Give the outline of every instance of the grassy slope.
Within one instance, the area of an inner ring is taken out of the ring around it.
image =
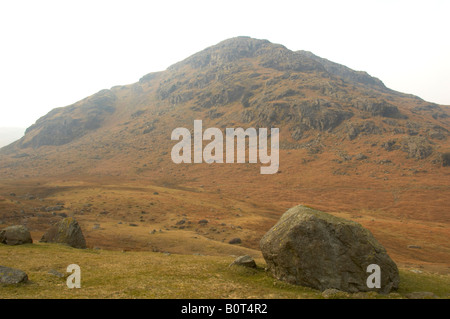
[[[320,292],[312,289],[291,285],[275,280],[264,271],[264,259],[257,258],[258,269],[254,270],[238,267],[228,267],[234,258],[230,256],[207,256],[168,254],[148,252],[126,252],[88,249],[80,250],[61,245],[40,243],[18,246],[0,245],[0,260],[2,265],[19,268],[25,271],[29,277],[30,283],[12,286],[0,286],[0,298],[322,298]],[[448,297],[450,293],[450,276],[427,273],[416,274],[406,270],[401,270],[401,283],[399,291],[386,296],[378,295],[374,293],[351,295],[344,294],[339,297],[346,298],[402,298],[405,294],[415,291],[430,291],[441,297]],[[66,266],[76,262],[81,268],[82,289],[67,289],[65,279],[47,273],[53,269],[65,274]]]

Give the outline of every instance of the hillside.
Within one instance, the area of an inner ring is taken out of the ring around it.
[[[450,189],[449,151],[450,108],[389,89],[379,80],[362,71],[355,71],[305,51],[293,51],[265,40],[239,37],[221,42],[173,65],[163,72],[149,73],[133,84],[117,86],[104,90],[66,107],[55,109],[37,120],[20,140],[0,150],[0,227],[17,223],[26,223],[37,239],[51,223],[62,217],[58,214],[75,215],[85,231],[89,246],[117,250],[147,250],[186,254],[229,255],[249,250],[257,256],[259,240],[286,209],[300,203],[357,221],[370,229],[396,262],[405,267],[420,267],[445,273],[450,271],[449,217]],[[223,131],[228,127],[280,128],[280,166],[277,175],[260,175],[260,164],[174,164],[171,159],[171,131],[180,126],[192,131],[195,119],[203,119],[203,128],[216,127]],[[242,238],[242,245],[231,245],[227,242],[234,237]],[[198,225],[200,219],[208,219],[208,225]]]

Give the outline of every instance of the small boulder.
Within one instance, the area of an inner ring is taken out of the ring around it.
[[[253,258],[251,256],[245,255],[246,256],[241,256],[235,259],[230,265],[231,266],[235,265],[240,266],[242,266],[250,268],[255,268],[257,267],[255,262]]]
[[[63,219],[50,228],[43,236],[39,242],[52,243],[60,243],[68,245],[75,248],[86,248],[86,244],[84,236],[82,232],[81,228],[76,220],[72,217],[68,217]]]
[[[54,269],[50,269],[48,272],[48,274],[55,276],[59,278],[64,278],[65,276],[65,275]]]
[[[242,242],[240,238],[234,238],[230,240],[229,243],[230,244],[240,244]]]
[[[360,224],[300,205],[292,208],[283,214],[278,223],[265,234],[260,243],[261,250],[266,261],[269,270],[275,278],[293,284],[301,285],[325,291],[327,289],[332,288],[351,293],[362,291],[374,291],[382,293],[387,293],[398,288],[399,284],[399,275],[397,266],[387,254],[384,248],[367,229],[363,228]],[[371,274],[367,272],[367,267],[372,264],[379,265],[381,272],[381,288],[369,288],[366,281]]]
[[[0,266],[0,283],[3,284],[13,284],[24,283],[28,281],[28,277],[26,273],[21,270],[7,267],[3,266]]]
[[[32,243],[32,240],[31,235],[29,231],[25,226],[19,225],[14,225],[16,226],[11,226],[4,229],[0,231],[0,243],[6,244],[9,245],[19,245],[23,244]]]

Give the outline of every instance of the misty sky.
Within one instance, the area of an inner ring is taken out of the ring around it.
[[[430,102],[450,105],[450,49],[448,16],[450,12],[450,1],[394,1],[297,1],[192,1],[100,1],[96,0],[58,1],[2,1],[0,3],[0,93],[0,127],[28,127],[53,108],[69,105],[104,88],[137,82],[140,77],[150,72],[163,70],[188,56],[228,38],[242,35],[262,39],[281,44],[292,50],[308,50],[318,55],[356,70],[363,70],[380,79],[389,87],[398,91],[415,94]]]

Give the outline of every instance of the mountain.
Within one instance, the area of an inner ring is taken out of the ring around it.
[[[0,127],[0,147],[1,147],[5,146],[19,139],[24,135],[25,129],[26,128],[12,127]]]
[[[38,153],[41,146],[86,145],[86,138],[113,143],[121,143],[132,136],[145,135],[155,130],[161,133],[165,128],[190,125],[194,118],[204,119],[211,126],[237,125],[263,127],[279,126],[283,132],[282,137],[285,147],[299,147],[301,141],[315,136],[320,133],[346,140],[352,140],[361,135],[392,136],[397,148],[406,152],[411,156],[422,160],[445,150],[449,124],[449,108],[426,102],[417,97],[399,93],[386,88],[380,80],[360,71],[355,71],[304,51],[293,52],[283,46],[270,43],[269,41],[239,37],[224,41],[173,65],[163,72],[147,74],[134,84],[126,86],[118,86],[105,90],[67,107],[54,109],[26,130],[26,134],[21,140],[1,152],[6,154],[30,148]],[[112,128],[118,129],[121,125],[120,133],[113,138],[100,136]]]
[[[337,151],[325,145],[336,143],[349,146],[356,138],[378,146],[374,149],[405,153],[406,157],[443,164],[441,156],[448,151],[449,119],[449,108],[424,101],[417,97],[390,90],[378,79],[360,71],[355,71],[304,51],[293,52],[281,45],[245,37],[239,37],[223,41],[169,67],[166,71],[147,74],[134,84],[103,90],[70,106],[54,109],[26,130],[25,136],[15,143],[1,150],[5,164],[12,155],[16,166],[20,161],[37,163],[42,169],[27,171],[28,176],[45,176],[77,171],[93,173],[104,170],[107,162],[108,173],[114,174],[129,169],[129,165],[116,162],[117,154],[132,162],[137,153],[151,162],[157,153],[170,153],[170,132],[177,127],[192,127],[193,119],[203,119],[204,127],[279,127],[281,131],[281,149],[304,149],[328,158]],[[171,160],[166,155],[155,160]],[[14,169],[5,171],[14,176]]]
[[[141,210],[151,209],[153,221],[172,229],[176,221],[184,218],[209,219],[211,228],[197,228],[196,233],[218,242],[231,239],[222,234],[242,236],[244,247],[257,249],[259,240],[285,210],[300,203],[355,219],[371,230],[397,259],[406,262],[422,260],[444,264],[450,255],[450,246],[441,238],[449,238],[446,226],[449,222],[450,108],[425,101],[419,97],[390,90],[379,79],[325,59],[306,51],[292,51],[281,45],[246,37],[236,37],[219,43],[193,55],[161,72],[149,73],[133,84],[116,86],[99,92],[71,105],[52,110],[27,129],[24,137],[0,150],[0,177],[5,183],[0,194],[7,197],[12,189],[25,195],[33,192],[51,200],[64,200],[72,212],[80,212],[82,222],[89,223],[100,216],[108,216],[108,221],[127,218],[125,212],[138,219]],[[203,120],[203,128],[280,128],[280,164],[278,174],[260,175],[260,164],[174,164],[171,158],[171,149],[178,142],[170,140],[172,131],[179,127],[193,131],[194,120]],[[404,248],[418,242],[430,248],[419,253]],[[20,218],[19,207],[4,207],[16,218]],[[97,207],[90,216],[84,204],[90,201]],[[40,217],[30,217],[38,232]],[[177,232],[180,239],[193,240],[183,232]],[[86,238],[105,238],[93,232]],[[34,203],[29,209],[40,210]]]

